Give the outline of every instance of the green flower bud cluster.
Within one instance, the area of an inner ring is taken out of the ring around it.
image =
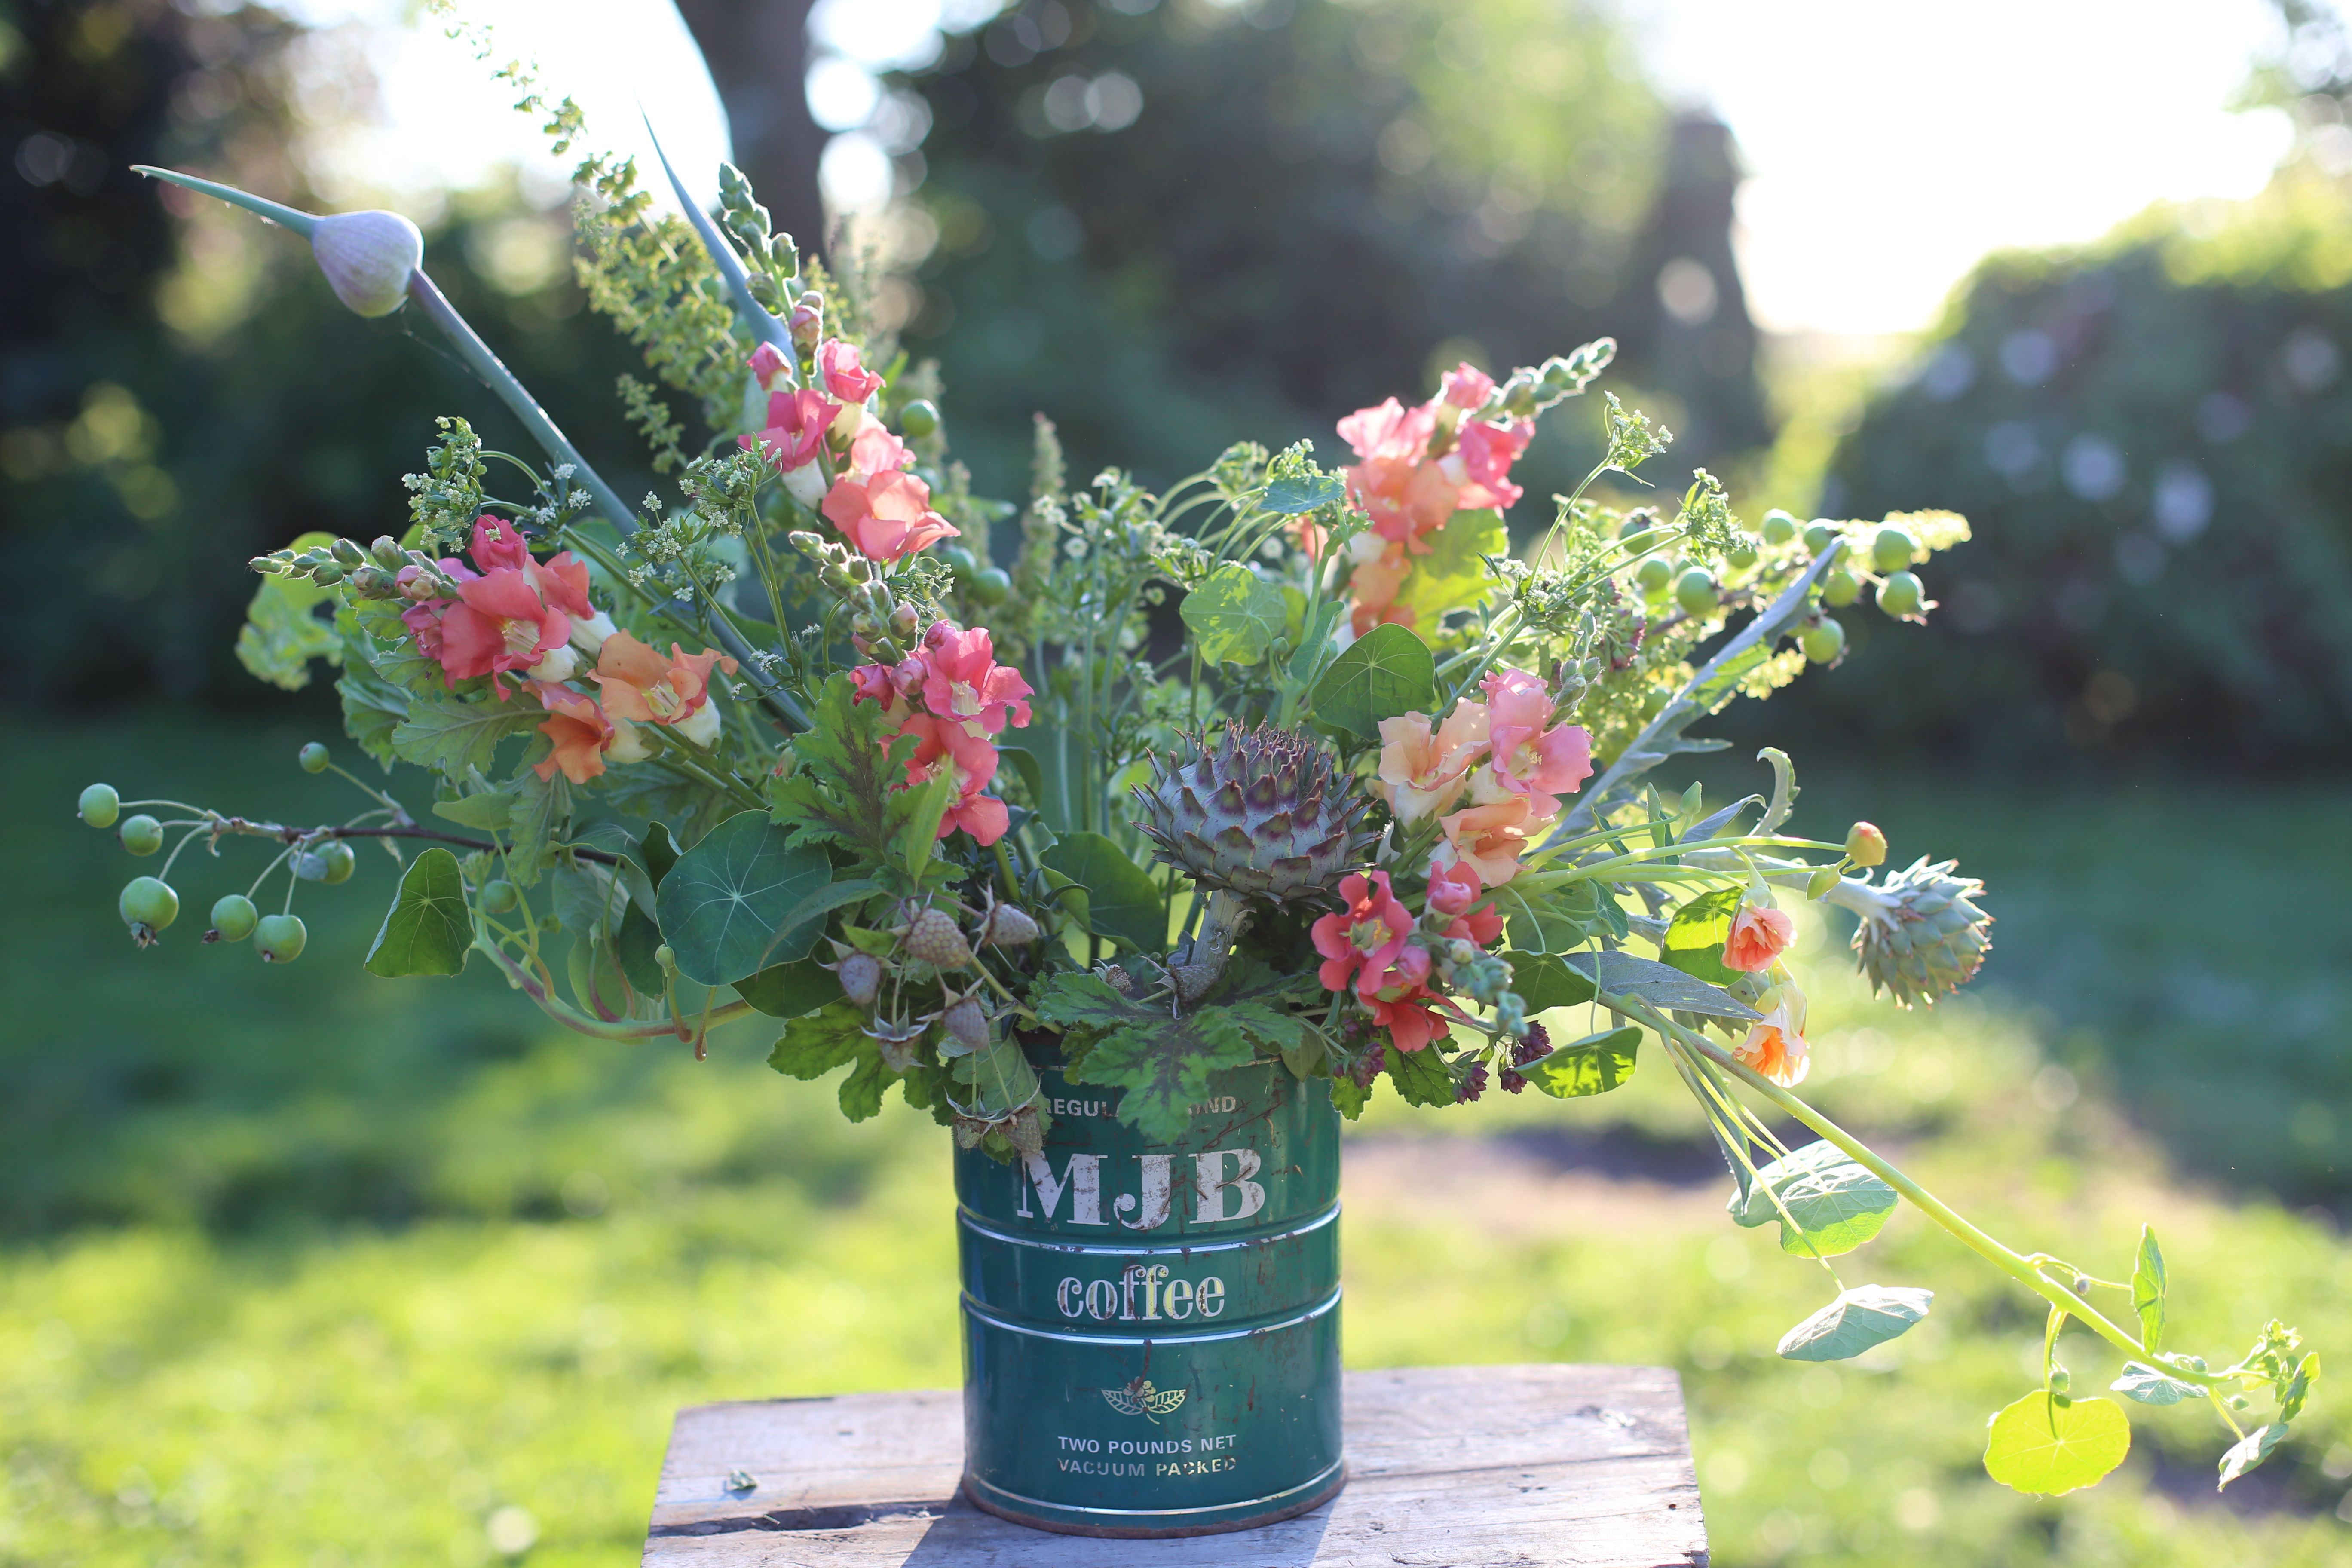
[[[749,262],[748,281],[754,299],[771,312],[782,313],[800,288],[800,254],[792,235],[773,231],[771,212],[756,201],[749,180],[734,165],[722,163],[719,174],[721,209],[719,225],[737,243]]]
[[[381,536],[365,551],[348,538],[297,552],[288,548],[250,559],[249,567],[263,574],[305,579],[323,588],[345,583],[361,596],[382,599],[454,596],[457,586],[433,557],[421,551],[404,550],[389,536]]]
[[[1486,417],[1497,411],[1516,418],[1530,418],[1569,397],[1580,395],[1592,380],[1613,360],[1617,346],[1613,339],[1605,337],[1585,343],[1566,356],[1553,356],[1539,366],[1517,368],[1474,416]]]
[[[894,663],[905,657],[925,625],[922,607],[898,597],[867,558],[810,531],[796,531],[788,536],[790,543],[819,566],[819,581],[853,612],[850,628],[854,644],[864,655]]]

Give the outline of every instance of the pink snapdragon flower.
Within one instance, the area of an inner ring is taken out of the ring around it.
[[[562,610],[549,606],[520,569],[501,567],[458,584],[458,598],[438,616],[438,654],[446,683],[488,674],[501,701],[508,694],[500,676],[530,669],[569,641],[570,619]]]
[[[1457,450],[1443,462],[1458,467],[1456,504],[1463,509],[1486,508],[1506,509],[1518,502],[1525,491],[1508,479],[1509,468],[1533,438],[1533,421],[1507,420],[1499,424],[1484,421],[1465,421],[1457,434]]]
[[[961,531],[931,509],[929,488],[915,476],[895,469],[866,476],[852,474],[839,479],[823,499],[822,512],[860,552],[874,560],[891,563],[942,539],[958,536]]]
[[[1478,409],[1492,395],[1496,384],[1487,374],[1465,361],[1458,363],[1454,370],[1445,373],[1441,381],[1440,401],[1465,413]]]
[[[1428,878],[1427,906],[1431,911],[1452,918],[1443,935],[1450,939],[1467,939],[1483,947],[1491,945],[1504,932],[1505,918],[1490,907],[1477,908],[1484,889],[1476,867],[1465,860],[1448,866],[1432,866]]]
[[[861,366],[859,348],[838,339],[828,339],[820,345],[816,355],[819,374],[827,394],[844,405],[862,405],[886,384],[883,376]]]
[[[1340,891],[1345,911],[1324,914],[1314,922],[1309,935],[1322,960],[1318,977],[1327,990],[1339,991],[1386,973],[1406,949],[1415,925],[1412,915],[1393,893],[1388,871],[1351,874],[1342,881]]]
[[[1530,844],[1532,835],[1549,819],[1537,816],[1525,795],[1508,795],[1503,798],[1473,805],[1438,818],[1446,838],[1433,850],[1433,863],[1448,867],[1466,863],[1477,873],[1485,888],[1501,887],[1517,876],[1519,859]]]
[[[1481,683],[1488,700],[1493,780],[1503,791],[1526,796],[1536,816],[1555,816],[1559,809],[1559,795],[1575,793],[1592,773],[1590,735],[1581,726],[1564,724],[1547,729],[1554,705],[1550,692],[1539,678],[1524,670],[1507,669],[1489,673]]]
[[[773,342],[761,342],[750,357],[749,367],[760,387],[764,391],[772,391],[775,380],[789,370],[789,362]]]
[[[908,765],[908,784],[926,783],[944,773],[953,778],[958,794],[941,818],[938,836],[943,838],[961,827],[983,847],[993,845],[1009,828],[1009,811],[1002,800],[983,793],[997,771],[1000,753],[987,740],[970,732],[964,725],[927,713],[915,713],[907,720],[901,732],[917,736],[919,744]]]
[[[1018,728],[1029,723],[1031,686],[1016,669],[994,663],[991,633],[983,627],[959,631],[943,621],[934,626],[925,638],[927,658],[922,687],[924,705],[933,715],[958,720],[973,736],[1002,733],[1009,722]]]

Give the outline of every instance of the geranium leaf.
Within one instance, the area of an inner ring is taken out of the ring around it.
[[[1255,663],[1262,659],[1275,638],[1286,630],[1289,611],[1280,588],[1239,563],[1228,563],[1213,572],[1186,595],[1179,611],[1202,658],[1211,662]]]
[[[490,772],[499,742],[529,731],[546,717],[543,710],[517,700],[469,702],[446,697],[413,700],[406,718],[395,725],[391,733],[391,748],[401,760],[438,770],[456,779],[471,769]]]
[[[1990,1420],[1983,1464],[1993,1479],[2020,1492],[2055,1496],[2094,1484],[2119,1466],[2130,1449],[2130,1426],[2120,1405],[2104,1398],[2065,1400],[2039,1389],[1997,1413]]]

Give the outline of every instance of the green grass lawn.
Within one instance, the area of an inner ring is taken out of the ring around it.
[[[0,788],[17,877],[0,941],[0,1564],[634,1563],[672,1408],[684,1401],[952,1384],[957,1371],[946,1138],[902,1108],[850,1129],[822,1086],[769,1074],[756,1031],[720,1036],[709,1062],[562,1036],[488,979],[378,983],[356,968],[393,880],[379,856],[346,888],[309,889],[310,953],[284,970],[195,941],[204,907],[252,869],[175,873],[189,908],[158,951],[132,952],[110,906],[133,864],[68,813],[90,776],[258,812],[328,816],[334,786],[291,766],[301,731],[122,725],[19,730]],[[2327,1383],[2294,1440],[2226,1507],[2210,1494],[2218,1427],[2208,1415],[2135,1410],[2135,1454],[2106,1487],[2054,1502],[2005,1493],[1976,1467],[1985,1415],[2033,1385],[2042,1320],[2032,1304],[1910,1211],[1842,1267],[1847,1279],[1934,1288],[1929,1322],[1877,1353],[1832,1369],[1780,1362],[1772,1343],[1834,1289],[1821,1269],[1727,1222],[1677,1085],[1648,1067],[1620,1094],[1570,1107],[1523,1096],[1430,1117],[1378,1101],[1350,1144],[1346,1333],[1351,1365],[1552,1359],[1670,1363],[1683,1371],[1718,1563],[2352,1564],[2352,1423]],[[1947,845],[1992,881],[2000,939],[1980,997],[1908,1016],[1860,996],[1832,936],[1811,931],[1822,1099],[1997,1236],[2112,1273],[2151,1220],[2172,1262],[2177,1343],[2233,1356],[2274,1311],[2331,1357],[2352,1342],[2352,1251],[2329,1218],[2292,1206],[2340,1191],[2327,1168],[2352,1121],[2328,890],[2352,865],[2352,838],[2321,790],[2044,798],[1911,784],[1874,795],[1820,780],[1800,821],[1828,833],[1858,813],[1887,826],[1900,857]],[[2116,1357],[2072,1332],[2060,1351],[2084,1390],[2112,1379]],[[1664,1152],[1656,1166],[1584,1158],[1594,1143]]]

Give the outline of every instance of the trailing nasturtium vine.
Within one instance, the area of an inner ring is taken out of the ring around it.
[[[2168,1275],[2152,1232],[2121,1279],[1990,1237],[1806,1101],[1808,1000],[1785,963],[1797,903],[1844,910],[1863,974],[1902,1005],[1928,1004],[1974,977],[1990,947],[1980,884],[1926,857],[1894,870],[1885,834],[1861,822],[1836,843],[1791,835],[1792,763],[1769,749],[1770,789],[1722,804],[1654,783],[1702,720],[1844,657],[1843,605],[1916,622],[1932,611],[1918,569],[1969,535],[1964,519],[1931,511],[1871,521],[1744,519],[1704,470],[1669,504],[1617,510],[1587,494],[1605,473],[1639,483],[1672,435],[1603,394],[1604,457],[1528,552],[1512,554],[1501,518],[1536,422],[1586,394],[1614,355],[1607,339],[1497,378],[1463,363],[1422,404],[1390,399],[1339,422],[1348,461],[1243,444],[1159,494],[1115,468],[1072,487],[1052,424],[1037,421],[1034,489],[1021,509],[977,497],[949,454],[938,377],[875,324],[865,283],[803,255],[727,168],[719,216],[657,216],[631,164],[591,157],[578,170],[583,280],[669,389],[695,398],[719,438],[690,455],[656,387],[625,377],[621,395],[677,493],[626,505],[451,308],[395,223],[318,218],[180,174],[148,173],[262,213],[310,239],[339,295],[371,314],[404,307],[437,327],[533,436],[537,455],[489,451],[463,419],[445,418],[399,524],[370,542],[308,534],[267,557],[237,654],[258,678],[298,688],[326,660],[361,758],[422,770],[432,795],[415,807],[310,744],[298,764],[359,790],[363,806],[340,822],[286,824],[90,784],[79,816],[159,865],[121,889],[120,914],[141,945],[180,938],[182,856],[255,837],[276,855],[214,896],[204,937],[293,963],[306,947],[297,892],[352,877],[362,839],[397,862],[397,889],[363,962],[379,977],[457,974],[478,955],[555,1021],[591,1037],[693,1047],[730,1019],[770,1019],[776,1069],[806,1079],[845,1068],[838,1100],[858,1121],[893,1090],[1001,1159],[1036,1157],[1051,1123],[1031,1055],[1045,1049],[1148,1135],[1173,1136],[1217,1069],[1273,1058],[1357,1115],[1381,1079],[1414,1106],[1448,1107],[1497,1089],[1576,1099],[1622,1089],[1647,1057],[1696,1097],[1732,1174],[1731,1215],[1828,1274],[1832,1298],[1780,1341],[1791,1360],[1845,1360],[1903,1334],[1932,1311],[1928,1290],[1849,1279],[1841,1266],[1906,1201],[2047,1307],[2043,1383],[1990,1419],[1986,1469],[2021,1491],[2070,1491],[2113,1470],[2130,1444],[2123,1404],[2076,1393],[2052,1352],[2070,1318],[2116,1352],[2113,1394],[2147,1405],[2205,1400],[2231,1435],[2223,1484],[2274,1452],[2317,1376],[2292,1330],[2273,1321],[2244,1357],[2217,1366],[2168,1341]],[[527,95],[565,142],[582,133],[578,110]],[[1814,1135],[1790,1146],[1765,1112]],[[994,564],[998,524],[1019,546]]]

